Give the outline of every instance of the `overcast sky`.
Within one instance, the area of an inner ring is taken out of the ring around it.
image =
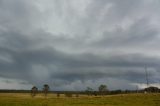
[[[146,86],[145,70],[144,67],[147,66],[148,75],[150,84],[153,85],[159,86],[160,76],[160,0],[0,0],[0,89],[29,89],[34,85],[39,86],[40,90],[45,83],[49,84],[52,90],[85,90],[88,86],[96,90],[100,84],[106,84],[109,89],[136,89],[137,87],[142,88]]]

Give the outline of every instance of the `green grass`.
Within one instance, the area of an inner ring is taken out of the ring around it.
[[[55,95],[51,94],[46,98],[41,94],[38,95],[34,98],[31,97],[30,94],[26,94],[10,93],[5,93],[7,94],[1,93],[0,96],[0,106],[160,106],[160,94],[133,94],[121,95],[117,95],[101,97],[102,96],[92,97],[85,96],[79,95],[81,96],[77,98],[75,97],[69,98],[62,96],[59,98],[58,99]]]

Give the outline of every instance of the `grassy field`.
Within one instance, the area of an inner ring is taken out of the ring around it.
[[[29,95],[31,94],[10,93],[0,93],[0,106],[160,106],[160,94],[135,94],[117,95],[107,96],[103,97],[99,96],[95,97],[89,96],[91,97],[79,95],[81,96],[77,98],[76,97],[68,98],[61,95],[58,99],[56,96],[57,95],[51,94],[47,96],[49,97],[45,98],[42,94],[37,95],[35,98],[33,98]]]

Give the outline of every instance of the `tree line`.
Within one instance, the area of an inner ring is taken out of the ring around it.
[[[75,97],[79,97],[79,94],[84,95],[92,96],[105,95],[110,95],[121,94],[136,93],[160,93],[160,89],[156,87],[151,86],[147,88],[139,90],[138,89],[134,90],[120,90],[122,89],[116,90],[109,90],[107,86],[108,85],[105,85],[101,84],[98,88],[98,90],[95,90],[90,87],[87,87],[86,90],[82,91],[51,91],[49,86],[48,84],[44,84],[42,89],[38,89],[38,87],[34,86],[30,89],[32,90],[12,90],[2,89],[1,88],[0,93],[31,93],[31,96],[34,97],[39,93],[43,93],[44,97],[47,97],[48,93],[52,93],[57,94],[57,97],[60,97],[61,95],[62,94],[66,96],[67,97],[73,97],[71,96],[75,95]]]
[[[82,91],[81,94],[87,94],[88,96],[91,95],[96,95],[94,96],[101,95],[106,95],[109,90],[108,90],[107,86],[102,84],[102,86],[101,84],[98,88],[98,91],[94,91],[92,88],[88,87],[86,88],[85,92],[82,93]],[[49,85],[48,84],[44,84],[43,87],[42,91],[45,97],[47,97],[48,93],[50,89]],[[34,97],[35,97],[38,92],[39,92],[37,87],[35,86],[34,85],[31,89],[31,96]],[[63,92],[67,97],[72,97],[72,94],[73,92]],[[79,97],[79,94],[80,92],[74,92],[75,93],[76,97]],[[61,94],[57,92],[57,97],[61,96],[59,95]]]
[[[156,87],[150,87],[140,90],[115,90],[109,91],[108,87],[106,86],[108,85],[104,85],[102,84],[98,87],[98,91],[96,91],[90,87],[87,87],[85,91],[49,91],[50,89],[49,85],[48,84],[44,84],[43,87],[42,91],[39,91],[37,87],[35,86],[34,85],[31,89],[31,96],[34,97],[36,96],[38,92],[42,92],[46,98],[49,92],[55,93],[57,93],[57,97],[60,97],[60,94],[64,94],[67,97],[72,97],[73,95],[73,94],[77,97],[79,97],[79,94],[91,96],[103,95],[101,96],[108,95],[122,94],[133,93],[143,93],[147,92],[156,93],[160,92],[160,89]]]

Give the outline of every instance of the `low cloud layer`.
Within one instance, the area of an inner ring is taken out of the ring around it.
[[[152,84],[158,85],[160,78],[159,79],[160,71],[160,50],[159,46],[160,38],[160,16],[158,13],[160,9],[160,2],[156,0],[79,0],[47,0],[43,1],[19,0],[9,1],[11,0],[1,0],[0,3],[0,81],[1,89],[29,89],[33,84],[41,88],[43,84],[47,83],[51,86],[52,90],[84,90],[88,85],[96,90],[100,84],[107,84],[109,89],[136,89],[136,86],[143,87],[146,82],[145,77],[145,71],[144,69],[147,65],[147,69],[149,76],[149,83]]]

